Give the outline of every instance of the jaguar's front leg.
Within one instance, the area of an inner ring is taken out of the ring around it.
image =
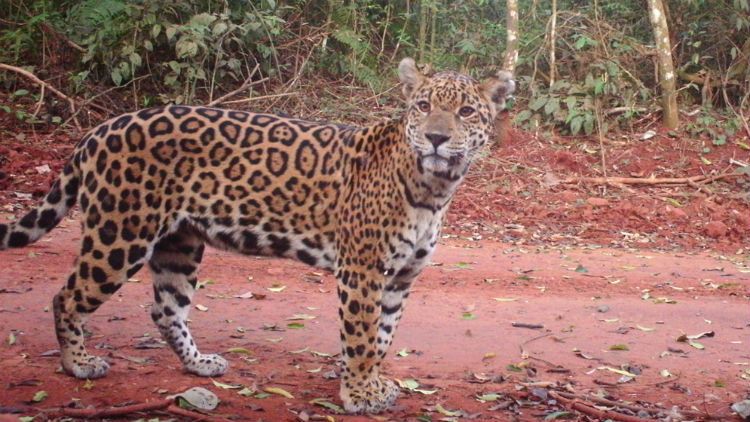
[[[394,403],[399,391],[394,382],[380,375],[380,366],[388,347],[381,335],[382,298],[385,286],[385,276],[373,270],[361,270],[357,268],[342,268],[337,271],[338,293],[341,304],[339,311],[341,326],[342,355],[344,364],[341,378],[340,395],[346,411],[352,413],[378,413],[388,408]]]

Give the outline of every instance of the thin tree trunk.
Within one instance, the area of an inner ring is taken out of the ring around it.
[[[657,52],[659,73],[659,82],[662,92],[663,124],[667,129],[675,129],[678,125],[679,121],[677,99],[676,80],[671,50],[671,45],[667,21],[662,0],[648,0],[650,18],[653,29]]]
[[[430,11],[431,15],[430,32],[430,50],[431,58],[434,58],[435,52],[435,47],[437,24],[437,11],[439,7],[438,3],[439,0],[431,0],[431,6]]]
[[[426,46],[427,28],[429,16],[429,1],[422,0],[420,1],[419,32],[418,46],[419,52],[419,62],[424,62],[424,57]]]
[[[505,54],[503,64],[503,69],[512,73],[514,72],[518,57],[518,0],[507,0],[506,21],[506,29],[507,33]]]
[[[550,67],[549,82],[550,88],[554,85],[555,81],[556,65],[556,57],[555,53],[556,37],[557,6],[557,0],[552,0],[552,13],[551,18],[550,41],[550,56],[549,54]]]

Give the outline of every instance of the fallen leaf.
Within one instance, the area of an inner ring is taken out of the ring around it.
[[[212,379],[213,384],[217,387],[224,389],[240,389],[244,387],[241,385],[226,384]]]
[[[511,302],[516,301],[519,299],[510,297],[508,298],[501,297],[497,297],[493,299],[499,302]]]
[[[283,389],[279,387],[267,387],[263,389],[268,393],[275,394],[276,394],[284,397],[289,399],[293,399],[294,397],[292,394]]]
[[[462,315],[462,319],[465,320],[472,320],[476,319],[476,315],[474,313],[470,312],[463,312]]]
[[[544,421],[548,421],[560,419],[569,419],[573,417],[573,413],[566,411],[557,411],[547,415],[544,419]]]
[[[281,292],[286,289],[286,286],[285,285],[273,284],[272,286],[267,288],[269,291],[277,293]]]
[[[439,403],[435,406],[435,410],[441,414],[446,416],[449,417],[456,417],[460,416],[464,413],[460,411],[450,411],[446,409],[440,404]]]
[[[609,350],[616,351],[629,351],[629,349],[627,345],[623,344],[614,344],[609,347]]]
[[[232,347],[234,348],[230,348],[226,351],[229,353],[245,354],[249,355],[253,353],[249,350],[245,348],[241,347]]]
[[[316,318],[315,316],[306,314],[295,314],[290,317],[288,317],[285,319],[289,321],[300,320],[311,320]]]
[[[301,329],[305,327],[304,323],[294,322],[292,323],[287,324],[287,328],[294,329]]]
[[[12,332],[10,332],[10,334],[8,336],[7,342],[10,347],[16,343],[16,337],[14,333]]]
[[[646,332],[650,332],[655,331],[655,328],[651,328],[639,325],[636,325],[636,328],[642,331]]]
[[[502,397],[500,394],[496,393],[488,393],[480,395],[479,395],[475,397],[476,399],[477,400],[483,403],[487,402],[496,401],[501,397]]]
[[[240,396],[249,397],[253,395],[256,391],[253,389],[246,387],[243,388],[237,392]]]
[[[323,407],[336,413],[340,414],[344,413],[344,409],[328,400],[323,398],[317,398],[308,402],[311,404]]]
[[[625,377],[635,378],[637,375],[627,371],[620,369],[610,367],[606,366],[602,366],[597,368],[599,370],[605,370],[616,373],[620,375],[627,376]]]
[[[35,393],[32,399],[33,402],[38,403],[43,401],[48,397],[48,393],[46,391],[42,390]]]
[[[95,385],[93,381],[89,379],[87,379],[82,387],[84,389],[88,391],[92,390],[93,389]]]
[[[198,310],[204,312],[208,311],[208,308],[205,306],[201,304],[196,304],[195,307]]]

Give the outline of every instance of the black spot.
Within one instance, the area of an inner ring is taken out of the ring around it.
[[[28,235],[23,232],[12,232],[9,238],[8,243],[8,247],[23,247],[29,244],[30,240]]]
[[[241,128],[240,126],[229,121],[223,121],[219,126],[219,130],[222,136],[228,141],[232,144],[236,144],[241,132]]]
[[[60,188],[60,184],[59,180],[54,183],[46,197],[46,202],[53,205],[59,203],[62,198],[62,192]]]
[[[316,265],[317,261],[317,259],[306,251],[304,250],[298,250],[297,253],[297,258],[301,261],[307,264],[312,266]]]
[[[84,262],[80,262],[79,267],[78,265],[79,272],[79,276],[83,279],[87,279],[89,276],[89,267],[88,263]]]
[[[169,108],[168,106],[168,110],[175,118],[180,118],[190,113],[191,109],[190,107],[180,106],[170,106]]]
[[[180,123],[180,132],[185,133],[196,133],[205,126],[205,122],[195,117],[189,117]]]
[[[125,140],[128,145],[130,153],[135,151],[144,149],[146,145],[145,135],[141,126],[137,123],[133,123],[127,128],[125,136]]]
[[[361,345],[356,346],[355,351],[358,356],[359,356],[363,355],[365,350],[365,345],[363,344],[359,344]]]
[[[272,123],[277,121],[279,119],[276,117],[271,115],[259,114],[255,114],[251,121],[252,125],[256,126],[265,127]]]
[[[164,109],[164,107],[152,107],[154,108],[150,108],[142,110],[137,113],[137,115],[140,119],[147,120],[155,116],[156,115],[163,113]]]
[[[353,324],[346,320],[345,319],[344,324],[345,330],[347,334],[352,335],[354,335],[355,331],[355,328]]]
[[[174,316],[175,314],[175,312],[168,306],[164,306],[163,310],[165,316]]]
[[[383,305],[382,308],[382,313],[388,315],[394,314],[394,313],[398,312],[401,308],[401,304],[397,304],[393,306],[389,306]]]
[[[115,270],[119,270],[124,267],[125,257],[125,252],[122,248],[117,248],[110,251],[108,258],[108,262],[111,267]]]
[[[105,271],[101,268],[97,266],[94,266],[91,271],[92,277],[96,283],[97,283],[101,284],[106,282],[107,280],[107,276]]]
[[[356,315],[357,314],[360,312],[360,305],[358,301],[354,300],[352,300],[349,304],[348,306],[349,312]]]
[[[75,287],[76,279],[76,274],[74,273],[72,273],[69,277],[67,281],[67,287],[68,289],[72,289]]]
[[[274,175],[278,177],[282,175],[287,171],[289,156],[287,152],[273,147],[267,149],[266,168]]]
[[[218,121],[223,115],[223,113],[221,110],[210,108],[195,108],[195,112],[200,115],[207,118],[209,121],[214,122]]]
[[[83,239],[82,244],[81,255],[84,255],[90,252],[93,248],[93,240],[90,236],[86,235]]]
[[[295,129],[285,122],[282,122],[275,125],[269,129],[268,134],[268,140],[271,142],[279,142],[286,146],[290,146],[295,143],[298,136],[297,132]]]
[[[106,283],[101,285],[100,286],[100,291],[105,294],[112,294],[116,292],[121,286],[121,284],[113,283]]]
[[[258,237],[251,231],[246,230],[242,232],[242,242],[243,250],[248,251],[252,251],[257,250],[258,244]]]
[[[37,223],[38,226],[43,229],[48,230],[52,229],[58,222],[56,210],[52,209],[48,209],[41,212],[38,222]]]
[[[131,267],[126,273],[126,277],[129,278],[136,274],[142,267],[143,266],[142,262]]]
[[[191,302],[190,298],[178,292],[173,295],[178,305],[178,306],[183,307],[189,306]]]
[[[419,259],[423,258],[427,255],[427,251],[423,249],[418,249],[420,250],[417,250],[415,255],[417,259]]]
[[[271,243],[270,247],[276,255],[282,255],[288,251],[290,247],[290,241],[286,237],[282,237],[271,234],[268,235],[268,239]]]
[[[35,209],[28,213],[21,219],[19,223],[22,227],[30,229],[35,227],[38,215],[38,213],[36,209]]]
[[[346,304],[348,300],[348,292],[344,290],[342,290],[341,292],[340,290],[339,296],[342,304]]]
[[[108,246],[114,243],[117,237],[118,227],[113,221],[109,220],[104,223],[104,225],[98,230],[100,239],[103,244]]]
[[[131,245],[128,252],[128,264],[134,264],[144,257],[146,253],[147,249],[138,245]]]
[[[115,134],[111,134],[107,137],[106,142],[107,148],[113,153],[118,153],[123,149],[123,144],[121,136]]]
[[[120,117],[112,123],[112,129],[115,130],[119,130],[124,128],[130,123],[132,119],[132,115],[128,114]]]

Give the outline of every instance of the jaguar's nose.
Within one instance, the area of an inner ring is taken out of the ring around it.
[[[437,151],[438,147],[446,142],[450,139],[450,136],[437,133],[429,133],[425,134],[425,136],[432,144]]]

